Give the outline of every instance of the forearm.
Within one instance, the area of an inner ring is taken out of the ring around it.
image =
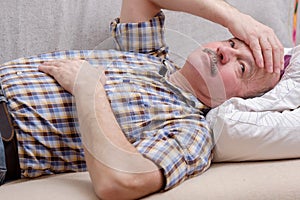
[[[94,190],[96,194],[99,198],[104,200],[107,199],[111,200],[115,199],[119,200],[124,199],[138,199],[142,197],[158,191],[161,189],[163,182],[163,175],[158,171],[154,171],[146,173],[131,173],[115,170],[99,161],[87,150],[85,150],[85,157],[88,168],[89,173],[93,184]],[[112,154],[110,159],[115,159]],[[133,163],[129,164],[134,165],[134,161]]]
[[[149,0],[152,2],[157,6],[163,9],[178,11],[189,13],[204,18],[222,25],[226,27],[227,27],[237,14],[241,14],[238,10],[231,6],[229,4],[222,0],[162,0],[164,1],[158,0]]]
[[[183,12],[189,13],[209,20],[217,23],[226,27],[230,26],[231,22],[238,16],[243,14],[233,7],[229,5],[229,4],[222,0],[162,0],[123,0],[122,8],[121,13],[121,19],[124,22],[133,22],[144,21],[152,18],[160,9],[164,9]]]
[[[91,67],[83,67],[79,73],[76,86],[74,92],[81,132],[86,153],[86,161],[96,193],[102,198],[108,197],[112,198],[114,197],[118,199],[122,198],[129,199],[138,198],[157,191],[162,187],[162,176],[156,165],[149,160],[143,157],[127,140],[118,124],[112,111],[104,89],[99,80],[99,76],[95,70]],[[142,185],[145,189],[142,190]]]
[[[106,148],[112,148],[109,146],[113,145],[124,151],[126,150],[129,153],[137,153],[136,149],[129,143],[124,135],[117,122],[113,114],[111,109],[103,87],[100,81],[101,77],[101,70],[94,69],[88,65],[82,67],[79,72],[76,81],[74,91],[73,93],[75,97],[78,116],[81,130],[84,131],[82,134],[87,149],[91,148],[90,151],[98,151],[92,148],[98,148],[101,152]]]

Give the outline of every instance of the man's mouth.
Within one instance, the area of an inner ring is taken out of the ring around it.
[[[204,52],[208,54],[210,59],[211,74],[213,77],[217,75],[218,69],[218,64],[217,66],[218,60],[218,55],[213,50],[206,48],[204,48],[203,51]]]

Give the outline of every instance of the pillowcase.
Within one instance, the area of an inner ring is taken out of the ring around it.
[[[293,158],[300,157],[300,65],[300,45],[291,50],[291,58],[290,63],[286,69],[280,81],[273,89],[261,96],[250,99],[232,98],[228,100],[218,107],[211,110],[207,115],[207,119],[213,131],[215,143],[213,162],[267,160]]]

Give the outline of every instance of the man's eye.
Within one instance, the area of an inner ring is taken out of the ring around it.
[[[229,42],[230,45],[233,49],[235,46],[235,42],[234,41],[230,39]]]
[[[240,65],[242,73],[243,75],[245,71],[245,65],[241,63]]]

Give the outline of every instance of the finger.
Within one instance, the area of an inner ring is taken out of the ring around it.
[[[258,39],[255,38],[250,40],[249,46],[252,51],[255,61],[258,66],[258,67],[263,68],[264,66],[262,50]]]
[[[52,76],[53,76],[57,75],[61,70],[59,69],[63,69],[64,63],[67,61],[61,60],[50,60],[52,61],[47,61],[42,63],[38,68],[39,70]]]
[[[281,53],[280,55],[281,57],[280,63],[281,61],[280,67],[281,65],[281,70],[284,70],[284,47],[282,46],[281,50],[282,48]]]
[[[81,59],[64,59],[60,60],[57,60],[51,61],[46,64],[50,65],[54,65],[58,67],[65,68],[79,68],[86,63],[86,61]]]
[[[268,40],[270,44],[272,47],[273,66],[273,71],[276,73],[280,73],[280,70],[283,69],[284,65],[284,57],[283,59],[284,53],[284,49],[281,43],[278,38],[277,38],[275,34],[273,34],[274,36],[269,38]]]
[[[44,65],[50,65],[54,66],[61,67],[66,63],[69,61],[66,60],[50,60],[52,61],[48,61],[41,63]]]
[[[264,61],[264,65],[267,71],[267,72],[272,73],[273,71],[273,50],[271,45],[268,39],[262,38],[260,39],[260,43],[262,50],[263,57]]]
[[[63,74],[69,61],[67,60],[52,60],[54,61],[50,61],[44,62],[44,63],[40,65],[39,70],[50,75],[54,77],[60,76],[62,72]]]
[[[279,40],[280,39],[276,38],[277,43],[278,47],[277,47],[279,50],[279,63],[280,67],[279,67],[282,71],[284,68],[284,48],[282,44]]]
[[[38,66],[39,71],[40,71],[53,76],[55,73],[56,70],[57,72],[57,67],[54,65],[50,65],[50,63],[45,63],[47,64],[42,64]]]
[[[284,51],[282,45],[281,47],[281,43],[276,43],[276,45],[274,45],[273,50],[273,54],[274,72],[279,74],[281,69],[283,69],[284,65]]]

